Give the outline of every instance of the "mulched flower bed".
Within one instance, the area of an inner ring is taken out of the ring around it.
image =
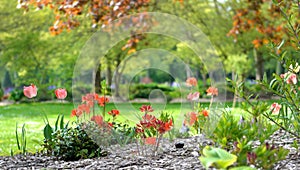
[[[177,139],[171,142],[164,140],[161,145],[161,147],[157,155],[153,157],[151,156],[139,156],[136,152],[136,145],[134,144],[119,148],[113,149],[108,156],[94,159],[86,159],[75,161],[66,161],[58,160],[54,157],[43,156],[38,154],[25,156],[21,155],[10,157],[0,157],[0,169],[41,169],[45,168],[50,169],[197,169],[201,170],[204,169],[199,160],[199,143],[202,145],[210,145],[211,141],[207,140],[202,135],[184,139]],[[298,151],[290,147],[293,139],[286,140],[287,135],[280,131],[272,135],[272,142],[278,146],[283,146],[291,150],[291,151],[286,160],[282,161],[273,168],[276,169],[280,169],[295,170],[300,167],[300,154],[298,149]],[[176,148],[174,144],[180,142],[184,143],[184,148]]]

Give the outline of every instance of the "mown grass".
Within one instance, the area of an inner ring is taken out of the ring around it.
[[[66,121],[74,121],[77,119],[70,117],[71,110],[74,108],[74,104],[48,103],[30,103],[26,104],[20,104],[4,106],[0,107],[0,155],[10,155],[12,149],[16,154],[17,150],[16,135],[15,136],[16,125],[17,123],[19,135],[21,134],[21,126],[25,123],[27,142],[27,150],[30,152],[34,152],[38,151],[41,147],[40,146],[43,141],[43,129],[45,125],[44,118],[47,117],[50,123],[54,125],[58,115],[63,114]],[[121,115],[117,118],[119,121],[128,120],[133,126],[138,120],[139,107],[143,104],[134,104],[123,103],[119,104],[107,104],[106,111],[116,108],[121,110]],[[165,110],[173,115],[175,119],[179,119],[181,113],[188,111],[192,107],[188,104],[183,105],[179,104],[170,104],[166,105],[160,104],[154,104],[154,108],[157,112],[165,108]],[[95,112],[99,114],[102,108],[96,108]]]
[[[27,150],[30,152],[35,152],[41,149],[40,145],[42,144],[43,140],[43,129],[45,125],[44,118],[47,117],[50,123],[50,124],[54,125],[58,115],[63,114],[65,118],[65,121],[76,121],[76,118],[71,118],[70,115],[71,111],[74,107],[74,105],[70,103],[28,103],[26,104],[19,104],[4,106],[0,106],[0,155],[10,155],[12,149],[14,153],[18,152],[17,147],[16,139],[15,135],[16,125],[17,123],[19,135],[21,132],[21,126],[25,123],[27,142]],[[129,120],[128,122],[132,125],[138,122],[140,116],[142,116],[139,111],[139,107],[143,104],[147,103],[127,103],[113,104],[111,103],[106,105],[106,111],[117,108],[121,111],[120,115],[116,120],[121,121]],[[184,113],[191,111],[191,104],[189,103],[180,104],[179,102],[174,104],[153,104],[153,107],[155,110],[154,114],[158,115],[163,110],[169,113],[174,117],[175,123],[175,127],[180,127],[184,118]],[[234,114],[239,115],[243,112],[239,109],[235,109]],[[221,107],[231,107],[232,103],[228,102]],[[103,108],[95,108],[95,112],[99,114]],[[202,107],[208,107],[210,103],[201,103]],[[107,115],[106,118],[110,118]]]

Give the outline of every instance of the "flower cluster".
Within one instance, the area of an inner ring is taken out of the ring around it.
[[[192,87],[190,92],[187,96],[187,99],[192,102],[193,102],[193,109],[192,111],[185,114],[184,116],[185,118],[182,125],[182,129],[188,129],[186,130],[182,130],[182,133],[186,132],[189,130],[188,126],[193,127],[199,134],[199,130],[204,128],[204,125],[207,120],[209,116],[209,111],[208,111],[212,104],[214,95],[215,96],[218,96],[218,89],[215,87],[210,87],[205,91],[207,92],[207,96],[211,96],[211,99],[209,108],[202,108],[198,100],[199,100],[200,94],[198,91],[194,92],[192,91]],[[197,86],[197,79],[193,77],[186,79],[186,83],[189,87],[196,86]]]
[[[145,114],[140,121],[139,124],[136,124],[136,128],[135,130],[137,134],[146,139],[145,141],[146,145],[147,143],[149,144],[153,143],[154,139],[153,136],[146,137],[146,131],[152,133],[152,135],[153,135],[157,134],[158,135],[162,135],[173,128],[173,122],[171,118],[167,118],[163,120],[161,119],[156,118],[155,116],[147,113],[145,113]],[[144,105],[139,109],[143,112],[146,112],[146,107],[148,111],[154,111],[150,105]],[[158,132],[158,134],[157,133],[155,132]],[[153,138],[148,138],[151,137]]]
[[[285,80],[286,83],[289,84],[297,84],[297,75],[293,73],[289,72],[283,74],[281,74],[280,77]]]
[[[186,85],[190,87],[195,86],[196,87],[198,83],[197,84],[197,79],[193,77],[189,77],[186,81]]]
[[[206,91],[208,96],[218,96],[218,89],[214,87],[209,87]]]
[[[101,96],[101,98],[98,94],[94,93],[89,93],[82,97],[82,104],[78,105],[78,107],[77,108],[72,110],[71,114],[72,118],[74,116],[79,117],[84,113],[89,114],[91,110],[91,108],[93,108],[96,103],[100,106],[104,107],[107,102],[108,104],[109,100],[107,97]]]

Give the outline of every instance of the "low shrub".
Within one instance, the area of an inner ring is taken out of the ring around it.
[[[154,83],[150,83],[152,84],[139,84],[131,86],[129,90],[130,94],[130,99],[141,98],[149,98],[151,91],[155,90],[159,90],[163,91],[169,101],[170,100],[173,98],[168,94],[175,91],[175,89],[171,87],[159,85]]]
[[[84,124],[79,124],[75,126],[77,127],[71,127],[59,129],[52,133],[52,137],[49,139],[45,139],[44,142],[43,147],[47,154],[54,156],[56,156],[61,159],[66,160],[74,160],[90,158],[99,157],[103,155],[101,148],[92,140],[83,128]]]

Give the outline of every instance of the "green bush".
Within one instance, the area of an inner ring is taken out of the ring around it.
[[[1,82],[0,85],[0,101],[1,101],[4,94],[3,90],[1,86]]]
[[[59,157],[60,159],[67,160],[74,160],[90,158],[98,157],[102,155],[101,149],[89,136],[85,131],[83,128],[83,124],[79,124],[75,127],[72,127],[59,129],[52,133],[52,135],[50,139],[45,138],[43,146],[44,150],[49,154],[53,156]]]
[[[14,89],[11,93],[10,97],[8,98],[16,102],[21,100],[22,98],[23,97],[24,97],[23,91],[20,89]]]
[[[130,90],[130,99],[141,98],[148,98],[152,90],[160,90],[164,92],[168,100],[169,99],[170,101],[171,97],[169,94],[169,93],[174,91],[174,88],[166,86],[159,85],[154,83],[150,83],[152,84],[138,84],[130,87],[129,92]]]

